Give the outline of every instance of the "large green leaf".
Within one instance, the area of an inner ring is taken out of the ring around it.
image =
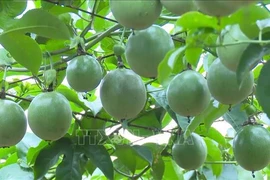
[[[267,114],[268,117],[270,117],[270,103],[269,105],[270,97],[270,83],[269,79],[270,75],[270,61],[268,61],[263,67],[259,76],[258,81],[256,92],[256,96],[259,103],[262,107],[263,111]]]
[[[248,118],[247,113],[246,115],[245,111],[241,110],[241,104],[239,104],[235,106],[230,110],[232,111],[227,112],[223,117],[226,122],[227,122],[233,127],[235,131],[239,131],[242,127],[242,125]]]
[[[163,177],[164,180],[170,180],[175,179],[180,180],[184,180],[183,172],[181,168],[170,158],[168,157],[164,157],[166,158],[163,158],[165,165],[165,169]]]
[[[69,154],[71,150],[72,145],[70,140],[66,138],[62,138],[62,139],[56,141],[42,149],[39,153],[36,159],[34,166],[34,171],[35,179],[43,178],[44,176],[52,166],[56,164],[58,160],[60,155],[65,154]]]
[[[112,162],[109,154],[106,149],[103,145],[98,145],[90,144],[90,141],[87,141],[88,138],[85,138],[83,144],[79,144],[77,145],[86,156],[90,159],[93,164],[101,170],[108,179],[113,179],[114,175],[113,163]]]
[[[81,180],[84,170],[84,166],[86,165],[86,161],[82,161],[84,160],[82,154],[78,148],[78,147],[73,148],[75,149],[70,149],[65,155],[65,157],[61,163],[58,166],[56,170],[56,179],[61,180]]]
[[[27,180],[34,179],[34,175],[32,171],[28,169],[21,168],[18,164],[13,164],[6,166],[1,169],[0,170],[0,179],[5,180],[16,180],[18,179],[23,180]]]
[[[171,78],[169,77],[171,76],[174,69],[177,63],[181,64],[183,69],[183,63],[182,59],[179,59],[179,56],[183,53],[184,53],[186,47],[185,46],[183,47],[179,47],[181,48],[174,49],[168,52],[165,57],[159,65],[158,68],[158,81],[165,87],[167,86]]]
[[[41,9],[33,9],[28,11],[24,14],[22,18],[20,19],[10,27],[4,31],[4,32],[0,37],[6,34],[13,33],[11,32],[29,33],[33,33],[38,35],[41,36],[54,39],[69,39],[71,36],[67,27],[62,21],[55,16]]]
[[[28,36],[21,34],[17,32],[10,32],[12,33],[7,33],[0,35],[0,43],[13,57],[16,61],[28,69],[35,75],[37,74],[41,65],[42,59],[42,53],[40,48],[36,42],[31,38]]]
[[[8,16],[13,18],[23,13],[27,6],[27,2],[29,1],[26,0],[19,0],[21,1],[15,0],[8,0],[10,1],[4,0],[0,0],[0,14],[4,14]]]

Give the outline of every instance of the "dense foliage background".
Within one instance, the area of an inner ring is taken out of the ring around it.
[[[53,88],[69,100],[73,113],[73,121],[68,133],[64,138],[53,142],[49,142],[42,140],[33,134],[29,128],[24,138],[15,146],[0,149],[0,179],[8,180],[53,179],[106,179],[215,179],[223,180],[231,179],[253,179],[251,172],[245,170],[238,165],[234,158],[232,147],[232,141],[236,133],[247,120],[254,120],[265,125],[269,130],[270,121],[267,116],[270,112],[270,69],[268,61],[269,57],[269,39],[270,15],[267,5],[270,1],[266,0],[243,7],[231,15],[218,18],[206,15],[196,11],[186,13],[181,16],[174,15],[164,8],[159,18],[155,23],[168,31],[174,42],[175,48],[168,53],[159,66],[157,79],[142,78],[147,88],[147,102],[143,111],[135,118],[123,121],[115,120],[103,109],[100,101],[98,88],[90,92],[84,93],[78,93],[71,88],[65,80],[67,63],[84,51],[97,57],[104,70],[104,75],[109,71],[117,68],[117,58],[114,54],[113,47],[121,42],[125,44],[132,30],[125,28],[116,21],[111,12],[108,0],[40,0],[32,1],[0,0],[0,43],[3,47],[0,51],[0,77],[3,77],[2,86],[6,91],[6,97],[17,102],[26,112],[32,99],[44,90],[48,89],[55,76],[47,72],[52,66],[56,71],[56,82]],[[256,88],[259,77],[265,92],[262,96],[260,104],[253,93],[246,100],[233,106],[223,105],[212,99],[208,108],[198,116],[189,118],[180,116],[172,111],[168,105],[165,95],[165,90],[172,78],[187,67],[194,69],[206,76],[210,64],[217,58],[216,41],[222,29],[232,24],[239,24],[244,32],[253,36],[253,40],[240,41],[235,43],[249,43],[237,71],[239,81],[252,69]],[[193,131],[204,137],[208,150],[207,160],[202,167],[196,170],[187,171],[180,168],[171,157],[171,148],[176,135],[179,129],[187,135]],[[255,172],[255,179],[270,178],[270,165],[262,170]],[[225,135],[217,130],[215,124],[222,122],[231,126]],[[123,54],[124,66],[129,67]],[[264,75],[260,76],[261,68],[265,68]],[[77,140],[76,144],[72,143],[70,139]],[[248,108],[253,107],[251,115]]]

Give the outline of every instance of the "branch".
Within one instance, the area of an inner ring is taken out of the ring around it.
[[[132,179],[137,179],[141,177],[145,172],[149,170],[151,166],[149,165],[138,174],[132,177]]]
[[[204,164],[237,164],[237,162],[235,161],[208,161],[204,162]]]

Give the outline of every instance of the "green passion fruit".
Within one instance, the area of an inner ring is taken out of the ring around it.
[[[212,16],[216,16],[219,17],[223,16],[227,16],[233,13],[239,9],[243,4],[235,1],[229,0],[194,0],[195,5],[197,6],[198,10],[205,14]]]
[[[184,13],[197,10],[195,4],[194,6],[194,2],[191,0],[161,0],[162,5],[169,11],[174,14],[179,15],[183,15]]]
[[[229,69],[236,72],[237,69],[243,53],[248,46],[250,44],[246,43],[242,43],[244,44],[239,44],[227,46],[220,46],[216,48],[216,51],[219,58],[223,65],[227,67]],[[249,38],[243,34],[239,26],[240,25],[234,25],[230,26],[227,26],[221,33],[221,38],[217,39],[217,44],[225,44],[229,44],[244,40],[249,40]],[[220,43],[220,39],[221,39],[222,43]]]
[[[44,140],[52,141],[57,140],[64,136],[67,132],[70,126],[72,118],[72,111],[68,100],[63,95],[59,93],[54,91],[55,92],[48,92],[42,93],[36,96],[30,104],[28,111],[28,122],[29,126],[33,132],[35,134],[39,137]]]
[[[168,87],[166,92],[166,96],[168,101],[168,103],[172,110],[180,115],[185,116],[195,116],[199,114],[209,105],[210,101],[210,93],[208,88],[206,79],[199,73],[195,71],[191,70],[187,70],[175,76],[170,83]]]
[[[202,166],[206,159],[207,155],[207,147],[202,137],[195,133],[193,133],[185,140],[183,135],[180,135],[178,138],[175,142],[172,148],[172,156],[174,160],[179,166],[180,167],[186,170],[194,170]]]
[[[100,83],[103,77],[103,72],[101,66],[97,60],[93,57],[88,55],[81,55],[71,60],[67,67],[66,74],[67,80],[70,86],[75,90],[79,92],[87,92],[92,90],[96,88]]]
[[[0,102],[0,148],[3,147],[7,147],[15,145],[21,141],[24,136],[26,132],[27,126],[27,120],[23,109],[16,103],[10,100],[5,99],[1,99]]]
[[[162,4],[157,0],[110,0],[110,8],[112,13],[115,18],[119,23],[127,28],[133,29],[136,30],[140,30],[145,29],[149,27],[157,20],[161,13],[162,9]]]
[[[158,65],[164,58],[167,53],[174,48],[174,44],[172,39],[168,33],[161,27],[156,25],[152,25],[152,26],[144,30],[135,31],[134,33],[129,36],[126,46],[125,56],[130,67],[134,72],[143,77],[153,78],[157,77],[158,71]]]
[[[133,118],[138,115],[143,108],[146,102],[146,89],[144,84],[140,77],[131,70],[127,69],[116,69],[106,74],[100,86],[100,94],[101,102],[105,111],[113,117],[117,119],[124,119]]]
[[[114,45],[113,49],[114,53],[116,56],[120,56],[124,54],[125,52],[125,47],[123,45],[117,44],[115,45]]]
[[[233,141],[233,150],[235,158],[238,164],[243,168],[249,171],[257,171],[262,169],[267,166],[270,162],[270,134],[267,129],[266,129],[260,125],[247,125],[242,128],[236,135]]]
[[[208,87],[212,96],[218,101],[223,104],[231,105],[239,103],[248,97],[248,95],[252,92],[254,80],[252,71],[251,71],[245,79],[244,79],[240,88],[237,82],[236,73],[230,70],[223,65],[219,59],[216,59],[210,66],[209,71],[208,69],[207,81]]]

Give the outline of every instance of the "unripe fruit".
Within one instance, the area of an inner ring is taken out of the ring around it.
[[[237,10],[242,6],[242,3],[235,2],[230,0],[194,0],[195,5],[197,6],[198,10],[205,14],[212,16],[227,16],[233,13]]]
[[[29,126],[33,132],[35,134],[39,137],[44,140],[50,140],[52,141],[57,140],[64,136],[67,132],[70,126],[72,118],[72,111],[68,100],[61,94],[57,92],[45,92],[47,93],[42,93],[36,96],[30,104],[28,111],[28,120]]]
[[[125,47],[119,44],[115,44],[117,45],[114,45],[113,49],[114,53],[116,56],[120,56],[124,54],[125,52]]]
[[[248,97],[251,92],[252,93],[254,80],[252,71],[249,73],[245,79],[244,79],[240,88],[239,87],[237,80],[236,73],[228,69],[221,63],[219,59],[216,59],[211,65],[208,71],[207,80],[208,87],[212,96],[218,101],[223,104],[231,105],[239,103]]]
[[[191,0],[161,0],[162,5],[169,11],[174,14],[179,15],[181,15],[187,12],[191,11],[195,11],[196,9],[196,8],[193,1]]]
[[[250,44],[246,43],[242,43],[244,44],[231,45],[227,46],[221,46],[216,48],[218,56],[223,65],[227,67],[229,69],[236,72],[237,69],[243,53],[248,46]],[[227,26],[227,28],[222,31],[221,36],[222,40],[222,44],[227,44],[236,43],[234,42],[249,40],[249,38],[244,35],[240,29],[239,25],[233,25],[231,26]],[[218,37],[217,41],[217,44],[220,44],[220,39]]]
[[[175,76],[169,85],[166,92],[166,96],[168,101],[168,103],[172,110],[180,115],[185,116],[195,116],[199,114],[205,109],[206,109],[210,102],[210,93],[208,88],[207,85],[206,79],[199,73],[195,71],[191,70],[187,70]]]
[[[168,33],[162,28],[156,25],[154,25],[144,30],[136,31],[135,30],[135,34],[131,34],[128,39],[126,46],[126,51],[125,53],[127,61],[133,71],[139,75],[144,77],[148,77],[152,78],[157,77],[158,73],[158,67],[159,63],[163,60],[167,53],[174,48],[174,44],[172,39]]]
[[[69,64],[68,64],[66,72],[67,80],[70,86],[75,90],[79,92],[87,92],[93,90],[100,84],[101,80],[103,77],[103,72],[101,66],[97,60],[93,57],[88,55],[83,55],[73,58]]]
[[[202,137],[195,133],[193,133],[185,140],[184,141],[184,136],[182,135],[177,139],[172,148],[172,156],[176,163],[182,168],[186,170],[194,170],[202,166],[206,159],[207,155],[207,148],[206,144],[202,138]]]
[[[245,126],[238,132],[233,141],[233,150],[235,158],[238,164],[245,169],[249,171],[257,171],[262,169],[267,166],[270,162],[270,133],[263,127],[259,125],[249,125]]]
[[[160,1],[154,0],[149,0],[145,1],[139,0],[110,0],[110,8],[112,13],[115,18],[119,23],[127,28],[133,29],[136,30],[140,30],[145,29],[149,27],[157,20],[161,13],[162,7],[162,3],[161,5]]]
[[[106,75],[101,83],[100,90],[100,96],[103,107],[107,113],[117,119],[127,119],[136,117],[144,107],[146,100],[146,89],[144,84],[140,77],[132,71],[127,69],[117,69],[110,72]]]
[[[10,100],[2,99],[0,101],[0,148],[3,147],[7,147],[15,145],[20,142],[23,138],[26,132],[27,126],[27,120],[23,109],[16,103]]]

